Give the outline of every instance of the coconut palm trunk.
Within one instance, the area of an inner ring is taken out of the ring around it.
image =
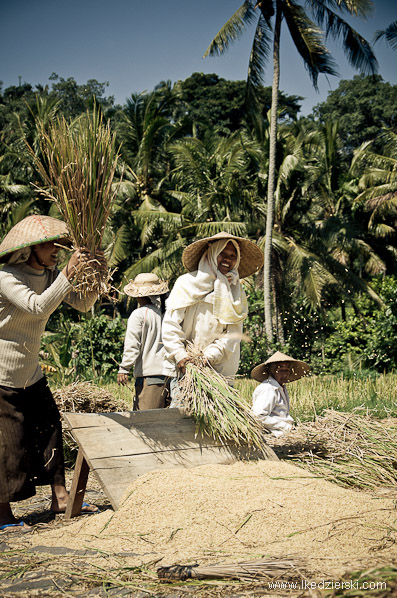
[[[281,20],[281,13],[277,6],[274,32],[273,47],[273,72],[272,95],[269,147],[269,161],[268,178],[267,201],[267,209],[265,241],[264,258],[264,302],[265,324],[266,335],[270,343],[273,339],[272,294],[271,276],[272,272],[271,264],[272,258],[272,240],[274,221],[274,194],[276,174],[277,123],[278,100],[280,71],[280,42]]]

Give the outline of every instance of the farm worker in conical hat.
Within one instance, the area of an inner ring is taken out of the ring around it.
[[[239,365],[240,347],[243,323],[248,314],[248,307],[246,297],[240,279],[253,274],[263,265],[263,253],[256,244],[247,239],[235,236],[225,232],[221,232],[213,236],[197,241],[188,246],[183,252],[182,261],[188,272],[178,278],[171,292],[166,304],[167,309],[164,317],[162,335],[167,358],[170,365],[172,406],[177,406],[178,400],[176,396],[178,392],[177,377],[184,374],[186,364],[189,360],[188,343],[194,343],[195,349],[200,351],[214,369],[223,375],[232,383]]]
[[[297,360],[287,355],[277,351],[266,361],[253,368],[250,377],[262,383],[255,390],[253,394],[253,400],[252,411],[262,422],[266,430],[270,432],[275,436],[279,436],[291,430],[294,422],[293,418],[289,415],[290,407],[290,401],[288,392],[286,386],[287,383],[297,380],[306,375],[311,371],[309,365],[302,361]]]
[[[64,222],[48,216],[34,215],[25,218],[14,226],[4,238],[0,246],[0,261],[6,265],[0,270],[0,530],[8,532],[23,532],[30,528],[22,521],[15,520],[9,502],[25,500],[35,494],[36,486],[50,484],[52,491],[51,510],[56,513],[64,512],[69,497],[65,485],[62,433],[60,415],[39,363],[39,353],[41,337],[50,316],[63,300],[82,312],[89,310],[98,297],[93,294],[83,297],[72,287],[76,269],[94,257],[80,251],[75,251],[61,273],[57,268],[57,256],[61,245],[70,245],[68,229]],[[102,254],[94,256],[100,269],[107,267],[104,258]],[[98,510],[90,504],[82,508],[89,512]]]
[[[161,329],[162,319],[165,309],[165,298],[168,291],[168,282],[160,279],[155,273],[140,273],[124,287],[124,293],[137,299],[138,308],[132,311],[128,319],[127,328],[124,344],[124,351],[117,378],[118,384],[127,384],[129,372],[133,369],[135,380],[135,391],[134,410],[146,410],[164,408],[168,399],[168,377],[166,373],[164,349],[161,337]]]

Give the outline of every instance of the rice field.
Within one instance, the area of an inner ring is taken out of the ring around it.
[[[332,409],[336,411],[348,412],[353,411],[379,418],[397,417],[397,373],[388,373],[375,376],[348,378],[341,376],[311,376],[289,384],[288,389],[291,402],[291,414],[296,421],[311,421],[324,414],[326,410]],[[134,383],[132,378],[128,387],[118,386],[116,382],[103,382],[98,385],[105,389],[123,404],[126,403],[132,406],[134,393]],[[245,378],[236,378],[235,386],[247,403],[251,404],[253,391],[259,383],[253,380]]]
[[[349,412],[353,410],[364,415],[368,414],[378,418],[397,417],[397,373],[390,373],[374,376],[347,378],[335,376],[313,376],[288,384],[288,390],[290,397],[291,416],[298,422],[311,421],[324,414],[326,410],[332,409],[336,411]],[[249,379],[236,379],[236,387],[247,401],[251,401],[252,394],[258,383]]]

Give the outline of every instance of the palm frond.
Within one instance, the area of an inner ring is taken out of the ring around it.
[[[393,21],[385,30],[377,30],[374,35],[373,39],[375,43],[384,37],[394,51],[397,49],[397,21]]]
[[[323,296],[323,290],[326,285],[338,285],[337,281],[330,271],[324,268],[317,256],[304,248],[291,239],[289,239],[289,250],[288,263],[290,268],[294,271],[305,291],[305,295],[309,300],[312,308],[320,308]]]
[[[323,40],[324,36],[322,31],[316,25],[307,15],[302,7],[291,0],[286,0],[283,12],[290,34],[297,49],[312,80],[313,85],[317,90],[317,81],[319,73],[337,75],[336,65],[325,46]]]
[[[336,13],[329,9],[323,4],[321,12],[317,12],[318,21],[321,27],[323,25],[328,36],[341,40],[343,49],[347,59],[352,66],[364,73],[369,74],[375,74],[378,69],[378,63],[370,45],[358,32]],[[355,11],[349,9],[350,14]]]
[[[108,228],[105,231],[103,238],[104,251],[109,267],[113,268],[121,263],[125,259],[129,256],[129,248],[128,244],[130,235],[129,227],[124,223],[116,232],[115,234],[110,232]]]
[[[247,25],[251,24],[255,17],[254,9],[250,1],[246,0],[237,10],[224,25],[212,40],[203,57],[219,55],[225,52],[231,44],[241,36]]]
[[[271,50],[272,30],[268,22],[264,19],[263,15],[261,15],[258,22],[255,33],[249,61],[247,81],[247,86],[256,88],[263,84],[264,78],[264,72]]]

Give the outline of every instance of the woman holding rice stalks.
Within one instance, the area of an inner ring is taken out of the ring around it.
[[[161,329],[162,319],[165,309],[165,297],[168,290],[168,281],[160,280],[155,273],[140,273],[124,287],[124,293],[137,299],[138,307],[129,315],[124,345],[123,357],[119,369],[117,380],[118,384],[127,385],[130,370],[134,368],[135,384],[135,391],[134,410],[146,410],[164,408],[168,394],[168,387],[164,361],[164,349],[161,339]]]
[[[171,375],[175,378],[171,381],[172,406],[176,406],[178,390],[176,378],[184,374],[187,363],[193,359],[188,347],[192,343],[208,364],[231,383],[238,369],[243,323],[248,314],[248,305],[240,279],[259,271],[263,263],[262,251],[250,240],[222,232],[213,236],[197,241],[185,248],[182,258],[183,264],[189,272],[178,278],[167,301],[167,308],[163,321],[162,336]]]
[[[33,215],[22,220],[10,230],[0,245],[0,261],[7,263],[0,272],[0,513],[0,531],[28,531],[29,527],[22,521],[16,521],[9,502],[25,500],[35,494],[36,485],[50,484],[52,489],[51,510],[56,513],[64,512],[69,498],[65,486],[62,432],[59,412],[39,364],[39,352],[41,336],[49,317],[63,301],[82,311],[88,311],[97,299],[97,293],[82,295],[73,288],[76,274],[88,262],[97,264],[97,268],[106,271],[107,265],[102,253],[93,256],[83,250],[75,251],[61,272],[56,268],[59,246],[70,244],[69,232],[64,222],[47,216]],[[84,505],[83,512],[97,512],[96,506]]]

